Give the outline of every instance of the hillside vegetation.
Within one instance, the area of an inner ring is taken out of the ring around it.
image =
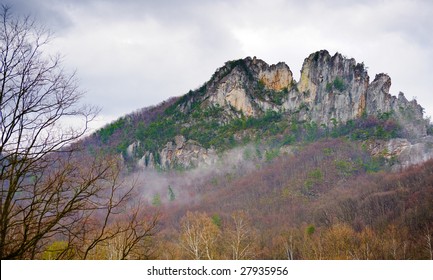
[[[381,73],[371,82],[363,64],[336,54],[331,57],[327,51],[319,51],[305,59],[299,82],[294,81],[289,67],[283,63],[270,66],[255,57],[226,62],[203,86],[180,97],[173,98],[153,107],[143,109],[121,118],[102,128],[82,142],[90,155],[121,155],[124,179],[135,183],[138,196],[149,210],[160,214],[158,233],[147,240],[145,254],[137,254],[142,258],[175,259],[432,259],[433,207],[433,167],[432,154],[433,140],[429,134],[429,121],[423,118],[423,108],[414,101],[408,101],[401,92],[397,98],[389,94],[390,78]],[[96,250],[95,258],[106,258],[103,248]]]
[[[45,54],[52,33],[28,17],[15,16],[4,4],[0,9],[0,51],[2,63],[0,129],[0,259],[344,259],[433,259],[433,143],[432,128],[416,100],[408,101],[402,92],[393,97],[389,92],[391,80],[387,74],[379,74],[371,81],[364,65],[337,53],[332,56],[324,50],[309,55],[304,61],[299,82],[295,81],[289,66],[282,62],[272,65],[254,57],[225,62],[206,83],[182,96],[169,99],[156,106],[145,108],[120,118],[84,139],[90,121],[96,117],[97,109],[80,103],[81,92],[74,74],[64,71],[60,57]],[[82,127],[68,126],[71,118],[82,123]]]
[[[212,250],[213,258],[233,259],[233,231],[242,235],[241,245],[248,253],[242,258],[275,259],[420,259],[430,258],[431,248],[430,238],[432,233],[433,161],[396,173],[389,173],[381,168],[381,162],[371,157],[358,144],[342,139],[320,141],[304,146],[293,154],[282,155],[256,169],[243,166],[221,174],[217,171],[208,173],[206,177],[174,188],[178,198],[158,206],[164,213],[164,228],[158,237],[161,250],[154,256],[160,258],[197,258],[184,248],[191,245],[181,237],[188,234],[184,219],[213,225],[211,249],[204,241],[200,250]],[[188,194],[189,204],[185,205],[185,194]],[[237,224],[241,218],[242,226]],[[161,194],[166,194],[163,188]],[[199,227],[204,231],[208,229]]]
[[[433,142],[432,138],[425,138],[428,132],[429,123],[423,116],[423,108],[414,100],[409,102],[401,92],[397,98],[389,94],[390,78],[384,74],[380,74],[371,82],[363,64],[356,63],[355,59],[348,59],[337,53],[331,57],[327,51],[319,51],[304,60],[300,83],[293,80],[289,67],[283,63],[270,66],[261,60],[248,58],[228,62],[216,71],[210,80],[197,89],[177,98],[173,98],[157,106],[143,109],[121,118],[101,129],[86,140],[85,144],[93,154],[102,149],[102,153],[121,154],[130,169],[150,167],[160,169],[186,169],[216,161],[219,155],[227,150],[250,143],[275,149],[296,143],[312,142],[324,138],[345,136],[352,140],[388,140],[396,138],[410,139],[411,143],[426,142]],[[411,158],[410,162],[418,162],[423,160]]]

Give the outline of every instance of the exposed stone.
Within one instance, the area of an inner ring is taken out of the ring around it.
[[[399,164],[394,168],[405,168],[411,165],[418,164],[424,162],[433,158],[433,137],[427,136],[418,140],[419,142],[410,145],[408,148],[403,150],[398,157]]]
[[[395,138],[397,139],[392,139],[388,141],[382,140],[380,140],[370,141],[369,146],[370,151],[373,156],[382,156],[387,159],[389,160],[398,156],[405,150],[411,146],[411,144],[407,139]]]
[[[289,67],[284,63],[281,62],[275,65],[270,65],[259,59],[247,57],[246,59],[227,63],[214,74],[214,78],[208,83],[206,93],[202,100],[203,107],[217,104],[224,109],[229,116],[238,117],[240,113],[245,116],[258,116],[267,110],[278,110],[277,106],[268,98],[264,97],[261,99],[256,97],[256,91],[260,82],[264,87],[264,89],[272,92],[287,91],[291,89],[293,82],[293,77]]]
[[[396,171],[408,167],[412,165],[421,163],[433,158],[433,136],[425,136],[417,140],[419,141],[413,144],[406,139],[396,138],[398,139],[391,139],[387,141],[382,140],[370,141],[368,145],[369,150],[373,156],[381,156],[383,157],[392,163],[392,168]]]
[[[179,135],[175,137],[174,142],[168,142],[165,146],[160,153],[161,166],[165,168],[173,168],[177,167],[186,168],[198,167],[204,164],[209,165],[217,161],[217,155],[215,150],[211,148],[207,149],[201,146],[197,141],[191,140],[186,141],[185,136]]]
[[[258,77],[261,82],[265,85],[265,88],[276,91],[281,91],[285,89],[287,90],[292,84],[293,80],[292,73],[287,65],[283,63],[279,63],[268,67],[265,66],[263,71],[260,71]]]
[[[368,87],[367,94],[368,104],[367,102],[366,112],[369,114],[375,114],[378,112],[389,112],[391,109],[391,103],[395,101],[395,97],[393,97],[389,94],[389,90],[391,85],[391,79],[388,75],[384,74],[377,74],[375,78],[372,82]]]
[[[154,157],[153,154],[147,151],[146,151],[142,157],[142,158],[139,159],[137,163],[137,166],[141,168],[145,168],[154,169],[155,167]]]
[[[402,156],[410,149],[422,150],[425,144],[419,147],[409,142],[427,135],[428,121],[423,118],[423,108],[414,100],[409,102],[401,92],[398,97],[390,95],[391,78],[385,74],[378,74],[371,83],[363,63],[357,63],[354,58],[349,59],[336,52],[332,57],[326,49],[309,55],[304,61],[299,82],[295,84],[290,68],[283,62],[271,66],[257,57],[228,62],[216,71],[211,80],[194,92],[190,92],[184,102],[178,105],[181,111],[187,113],[197,104],[203,108],[211,106],[219,106],[222,110],[220,123],[226,123],[235,118],[244,117],[259,117],[269,110],[288,113],[291,118],[306,122],[314,122],[318,125],[332,126],[336,123],[342,124],[365,115],[378,115],[391,112],[403,129],[403,136],[409,140],[395,139],[385,143],[378,142],[378,148],[372,148],[373,154],[386,151],[385,156],[390,158]],[[172,141],[167,143],[159,153],[162,166],[168,168],[179,166],[186,168],[213,161],[216,157],[215,151],[203,148],[199,143],[179,135]],[[234,138],[240,141],[243,137],[243,133],[236,133]],[[133,154],[134,144],[128,147],[128,154]],[[416,162],[416,159],[406,157],[408,162]]]
[[[140,141],[136,141],[134,142],[128,146],[126,152],[128,157],[134,157],[137,149],[139,147],[140,143]]]
[[[350,120],[360,117],[365,114],[370,115],[392,112],[403,127],[407,137],[421,137],[426,135],[427,122],[423,119],[423,109],[414,101],[408,101],[401,92],[398,97],[390,95],[391,78],[385,74],[378,74],[370,84],[368,74],[363,64],[344,57],[337,52],[333,57],[325,49],[312,54],[305,59],[302,67],[300,81],[294,87],[292,74],[288,66],[282,63],[270,66],[260,59],[247,57],[243,60],[228,63],[216,72],[213,79],[208,83],[206,92],[202,100],[202,107],[217,104],[225,110],[227,117],[252,116],[258,116],[269,110],[298,112],[299,121],[313,121],[319,124],[331,125],[331,122],[345,123]],[[281,104],[277,104],[268,96],[258,96],[257,90],[259,82],[263,85],[265,90],[276,92],[284,90],[288,93],[283,96]]]
[[[365,109],[366,103],[366,94],[368,86],[369,78],[362,64],[358,64],[354,59],[347,59],[337,52],[332,58],[327,51],[321,51],[310,55],[304,62],[301,72],[301,78],[298,86],[299,94],[304,97],[303,102],[310,107],[310,119],[316,123],[329,125],[331,119],[334,119],[342,123],[361,116]]]
[[[423,117],[423,109],[415,100],[409,101],[405,98],[403,93],[399,93],[398,97],[390,95],[391,79],[387,74],[377,74],[374,80],[370,83],[368,74],[363,65],[358,63],[353,59],[348,59],[337,53],[331,57],[327,51],[321,51],[310,55],[304,62],[301,72],[301,78],[298,89],[303,97],[302,103],[309,105],[309,119],[317,123],[329,125],[329,120],[334,119],[341,123],[345,123],[349,120],[358,118],[364,114],[373,115],[389,112],[393,112],[394,116],[400,123],[407,137],[414,138],[426,136],[427,122]]]
[[[177,149],[181,149],[184,145],[186,140],[184,136],[182,135],[178,135],[174,137],[175,144]]]

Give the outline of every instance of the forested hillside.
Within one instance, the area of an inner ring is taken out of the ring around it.
[[[288,66],[283,63],[269,65],[255,57],[227,62],[201,87],[184,95],[120,118],[81,142],[92,155],[120,155],[124,177],[135,182],[137,192],[151,211],[159,213],[157,234],[145,244],[146,254],[137,254],[142,258],[173,259],[432,259],[433,205],[433,174],[431,125],[423,115],[423,108],[414,100],[408,101],[401,92],[397,98],[389,94],[391,80],[386,74],[378,74],[371,83],[364,65],[337,53],[331,57],[327,51],[318,51],[305,59],[299,83],[295,81]],[[96,257],[107,258],[103,251]]]
[[[431,242],[433,215],[433,161],[395,173],[390,173],[382,169],[380,161],[368,155],[359,144],[341,139],[321,141],[304,146],[292,154],[282,155],[256,169],[244,165],[221,174],[217,171],[211,172],[199,183],[195,180],[188,184],[176,186],[173,190],[179,197],[157,205],[165,215],[162,221],[163,229],[157,237],[159,250],[153,255],[158,258],[208,258],[204,252],[211,251],[211,258],[272,259],[430,259],[432,251]],[[195,244],[191,244],[191,236],[200,240],[202,234],[207,238]],[[165,196],[166,190],[162,189],[161,196]],[[189,199],[185,206],[186,192]],[[193,250],[192,246],[197,246],[198,252]]]
[[[391,78],[385,74],[378,74],[371,82],[364,65],[337,53],[332,56],[324,50],[313,53],[304,60],[299,81],[295,81],[289,66],[282,62],[271,66],[256,57],[228,61],[205,83],[197,89],[122,117],[84,138],[90,123],[96,116],[97,109],[79,104],[81,95],[74,75],[63,70],[60,57],[45,56],[44,51],[52,34],[27,17],[16,17],[3,5],[0,14],[1,71],[0,126],[0,259],[432,259],[433,219],[433,140],[431,125],[416,100],[408,101],[402,92],[396,97],[389,93]],[[71,119],[81,123],[83,127],[67,126]]]
[[[294,80],[289,67],[283,63],[269,65],[257,58],[247,58],[228,62],[216,71],[210,80],[197,89],[177,98],[173,98],[154,107],[146,108],[121,118],[101,129],[84,141],[88,149],[93,155],[98,151],[110,154],[121,154],[130,169],[150,168],[165,169],[187,169],[216,162],[220,154],[235,147],[253,143],[275,149],[296,143],[311,142],[324,138],[345,136],[353,140],[381,140],[375,144],[386,157],[394,159],[397,167],[422,162],[432,157],[429,147],[433,141],[427,134],[431,131],[428,120],[423,117],[423,108],[414,100],[408,101],[402,92],[396,98],[389,93],[391,78],[381,73],[371,82],[363,64],[347,58],[338,53],[332,56],[326,51],[318,51],[305,59],[299,83]],[[395,138],[406,139],[405,143],[388,141]]]

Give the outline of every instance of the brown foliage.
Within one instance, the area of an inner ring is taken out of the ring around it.
[[[220,237],[230,241],[230,219],[231,214],[241,209],[247,209],[243,213],[257,234],[252,243],[254,251],[248,258],[275,259],[422,259],[431,257],[431,230],[433,219],[433,171],[433,161],[395,173],[380,172],[376,173],[367,173],[362,164],[369,158],[357,144],[336,139],[314,143],[303,148],[294,154],[282,156],[256,170],[239,170],[219,177],[215,175],[194,185],[194,190],[200,190],[200,200],[196,200],[193,209],[209,213],[216,213],[224,219]],[[219,258],[234,258],[230,247],[219,240]],[[316,231],[308,235],[305,231],[313,224]],[[186,206],[176,209],[179,211],[190,207]],[[306,192],[306,181],[310,187]],[[426,229],[430,229],[430,235],[426,234]],[[188,185],[184,190],[190,190]]]

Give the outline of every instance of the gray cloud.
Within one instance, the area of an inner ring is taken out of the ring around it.
[[[143,107],[156,104],[172,96],[183,94],[207,81],[215,70],[228,60],[251,56],[257,56],[270,63],[286,61],[297,78],[304,58],[316,50],[327,49],[331,52],[339,52],[366,64],[371,77],[380,72],[386,72],[392,77],[393,83],[391,90],[394,95],[403,90],[408,97],[417,96],[419,103],[425,107],[428,115],[433,115],[433,102],[429,96],[433,90],[433,86],[429,81],[433,68],[433,40],[429,33],[433,28],[433,1],[344,1],[340,0],[318,1],[248,1],[244,0],[232,1],[174,1],[124,1],[44,0],[4,0],[11,4],[17,13],[33,15],[44,24],[55,31],[57,38],[52,46],[52,51],[59,51],[64,54],[67,68],[76,69],[83,89],[87,92],[85,101],[102,107],[101,123]]]
[[[4,4],[12,8],[15,14],[25,16],[29,15],[37,20],[39,24],[46,26],[49,30],[55,32],[56,34],[60,34],[67,30],[68,28],[72,26],[72,22],[69,19],[63,12],[63,7],[61,1],[49,0],[40,1],[34,0],[2,0]]]

